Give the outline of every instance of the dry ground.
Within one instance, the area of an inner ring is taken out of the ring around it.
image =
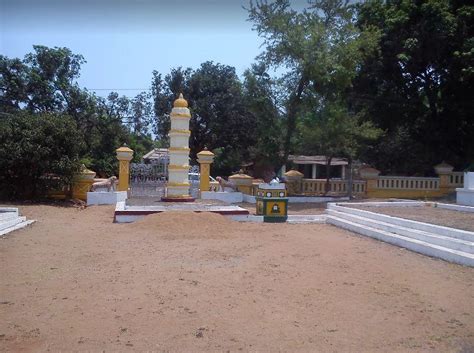
[[[321,202],[319,203],[288,203],[288,214],[319,214],[324,213],[326,207],[326,203]],[[160,198],[140,197],[134,197],[127,200],[127,205],[153,206],[162,205],[169,205],[169,203],[163,203]],[[246,209],[252,214],[256,214],[256,204],[248,203],[240,203],[236,205]],[[221,205],[230,205],[222,201],[216,200],[197,200],[194,202],[199,203]]]
[[[358,205],[353,207],[373,212],[381,213],[393,216],[424,222],[450,227],[466,230],[474,232],[474,213],[456,211],[428,206],[422,207],[398,207],[376,206],[362,206]]]
[[[229,221],[218,215],[202,214],[164,214],[149,216],[135,224],[112,224],[112,206],[91,207],[84,210],[47,206],[24,206],[20,208],[28,218],[39,220],[32,227],[12,233],[0,242],[1,273],[0,310],[0,352],[83,351],[227,352],[471,352],[474,348],[474,270],[427,257],[326,225],[242,224]]]

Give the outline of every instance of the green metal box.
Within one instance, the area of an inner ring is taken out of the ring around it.
[[[257,215],[264,215],[264,222],[278,223],[279,222],[286,222],[288,213],[288,199],[286,196],[285,184],[260,184],[256,196],[256,207]]]

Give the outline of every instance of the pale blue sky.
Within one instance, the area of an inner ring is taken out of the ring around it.
[[[197,68],[203,61],[210,60],[236,67],[239,75],[254,62],[255,58],[261,51],[262,41],[252,29],[252,24],[247,21],[247,11],[241,7],[249,5],[247,0],[177,0],[171,1],[149,0],[0,0],[0,52],[9,57],[22,57],[32,50],[32,44],[69,47],[74,53],[82,54],[88,62],[82,66],[79,84],[89,89],[149,88],[153,69],[165,74],[172,68],[179,66]],[[131,96],[140,91],[119,91],[119,93]],[[106,95],[108,91],[97,91],[100,96]]]

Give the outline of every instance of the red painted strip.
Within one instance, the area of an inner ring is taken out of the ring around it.
[[[196,200],[193,198],[180,198],[164,197],[160,199],[162,200],[160,201],[165,202],[193,202]]]
[[[130,210],[126,210],[124,211],[115,211],[114,219],[117,215],[124,215],[133,216],[146,215],[165,212],[167,211],[144,211]],[[250,211],[246,210],[223,210],[219,211],[217,210],[215,211],[191,211],[192,212],[200,213],[204,212],[208,212],[215,213],[223,215],[248,215]],[[185,212],[189,212],[189,211],[185,211]]]

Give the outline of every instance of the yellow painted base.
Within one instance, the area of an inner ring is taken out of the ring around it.
[[[238,191],[243,193],[244,194],[251,195],[252,193],[252,186],[250,185],[238,185],[237,187]]]
[[[286,213],[287,201],[276,201],[268,200],[266,204],[266,208],[265,215],[278,216],[286,216]]]
[[[87,192],[89,192],[94,181],[93,179],[88,179],[86,180],[78,180],[73,182],[72,187],[72,198],[75,199],[79,199],[85,201],[87,201]]]
[[[374,190],[368,190],[366,196],[369,198],[398,198],[419,199],[446,196],[446,193],[444,193],[439,190],[414,190],[392,189],[378,189]]]
[[[70,193],[67,191],[49,191],[47,194],[47,198],[57,200],[64,200],[68,198],[69,198]]]

